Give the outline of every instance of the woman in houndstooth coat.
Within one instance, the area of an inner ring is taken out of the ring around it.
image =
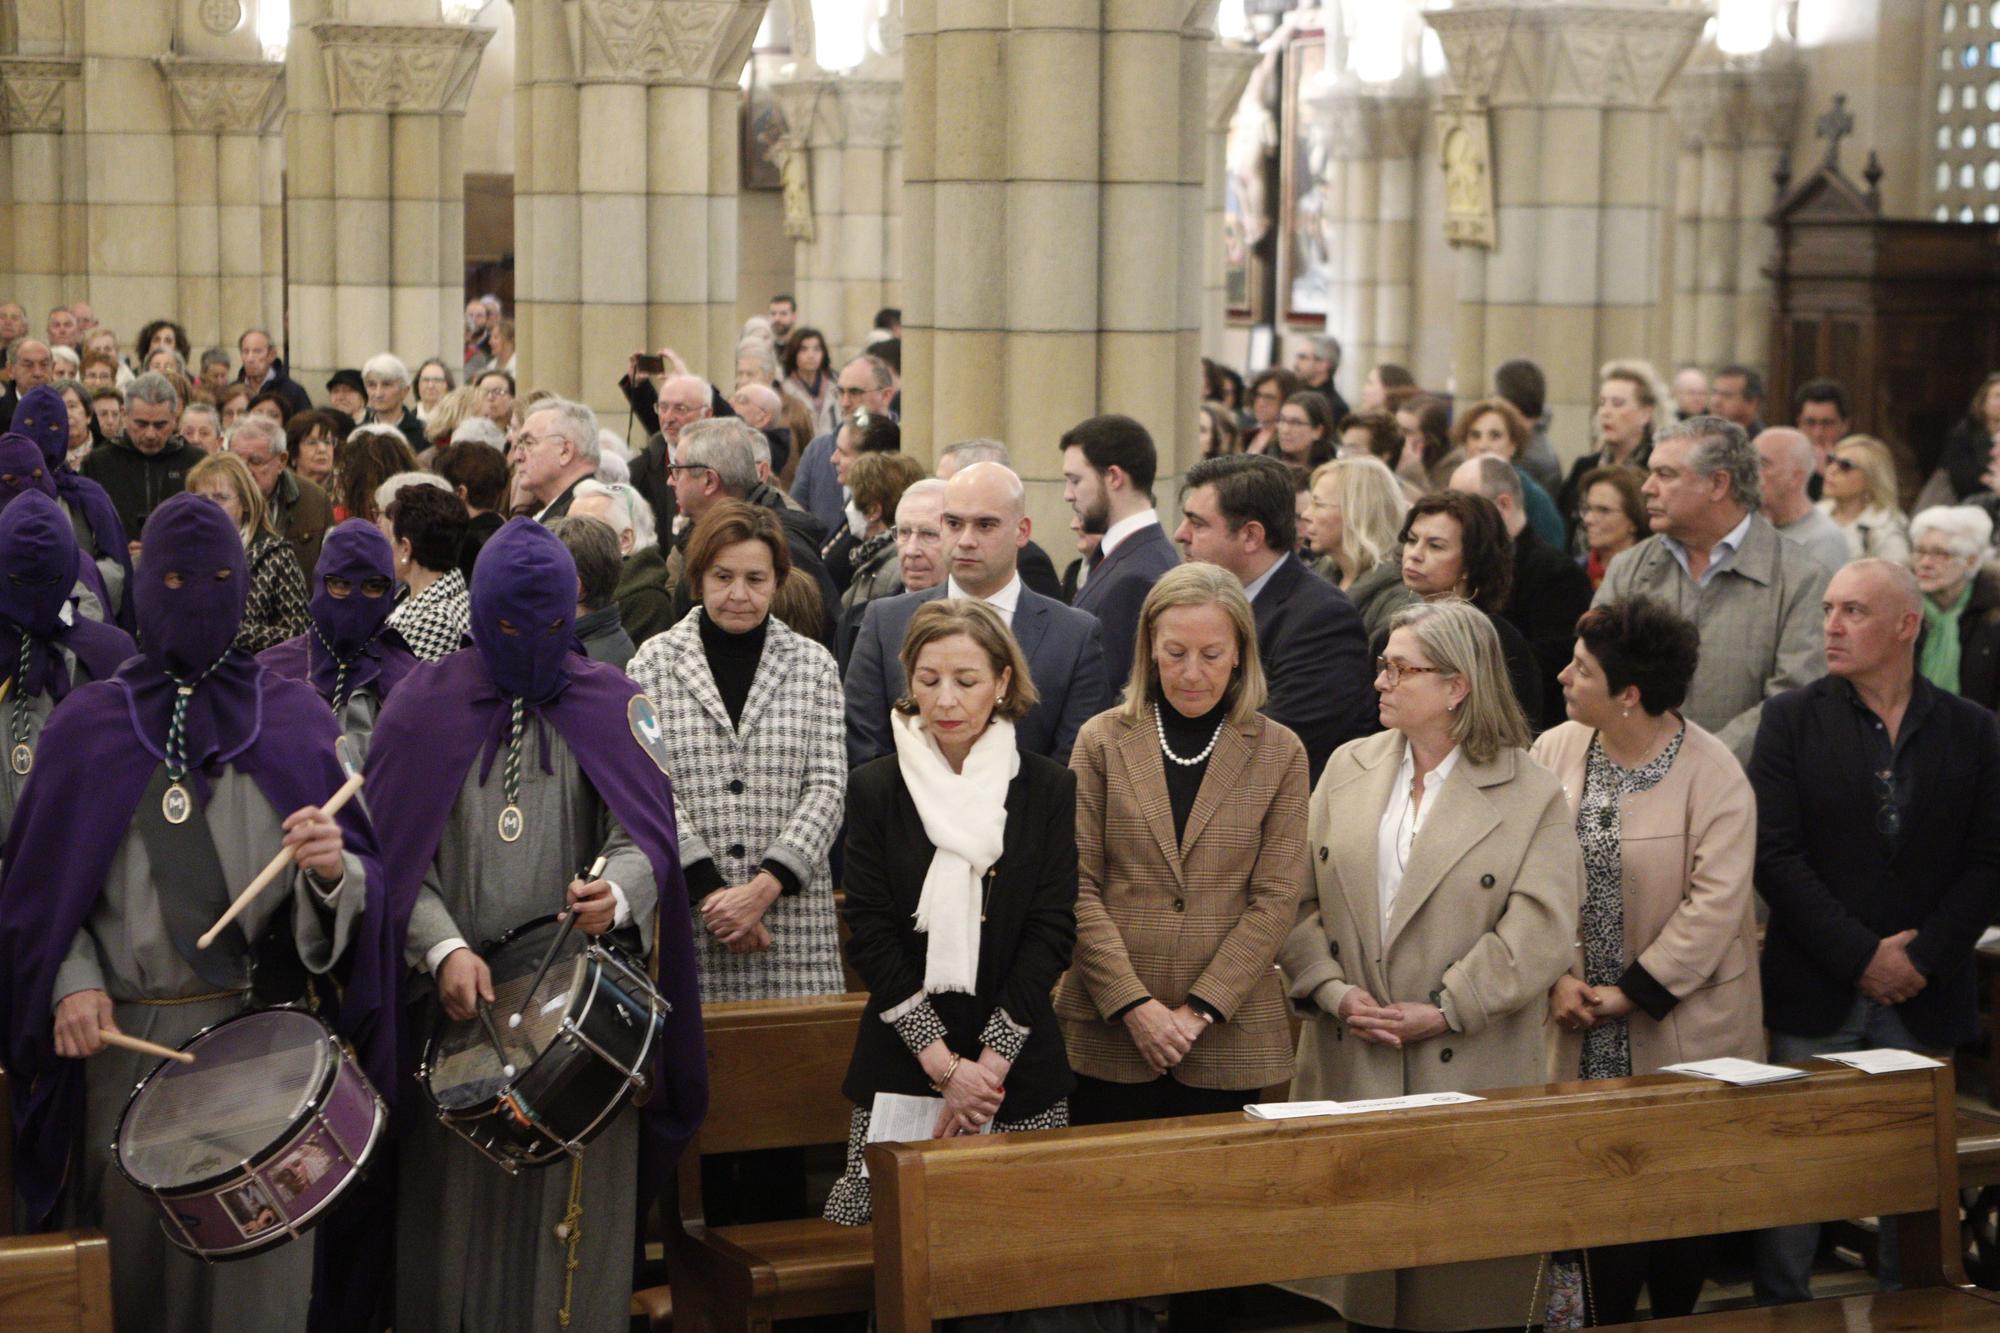
[[[846,782],[841,685],[831,653],[770,615],[771,597],[790,569],[788,546],[771,512],[730,501],[705,514],[688,544],[688,573],[703,602],[672,628],[646,641],[627,669],[659,712],[672,775],[681,854],[697,931],[702,1000],[716,1002],[837,994],[844,990],[828,853],[843,816]]]

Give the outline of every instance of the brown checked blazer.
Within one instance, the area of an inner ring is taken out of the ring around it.
[[[1196,995],[1223,1017],[1205,1031],[1173,1075],[1186,1086],[1216,1090],[1261,1088],[1291,1076],[1289,1018],[1275,959],[1293,924],[1306,871],[1307,770],[1304,746],[1289,729],[1261,715],[1222,729],[1179,844],[1154,722],[1129,723],[1115,709],[1092,717],[1078,735],[1070,761],[1078,781],[1076,835],[1079,852],[1078,933],[1073,964],[1056,988],[1055,1006],[1073,1068],[1080,1074],[1122,1084],[1155,1078],[1116,1015],[1149,996],[1173,1008]]]

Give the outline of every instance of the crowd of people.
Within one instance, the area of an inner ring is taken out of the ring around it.
[[[1,304],[0,651],[8,760],[0,769],[0,1029],[15,1107],[17,1185],[30,1221],[107,1229],[120,1314],[232,1307],[300,1328],[308,1296],[407,1327],[497,1327],[522,1310],[596,1329],[622,1321],[634,1227],[705,1104],[699,1003],[868,992],[849,1072],[850,1148],[823,1215],[853,1225],[872,1215],[864,1157],[886,1095],[933,1098],[937,1137],[1237,1111],[1289,1079],[1293,1098],[1345,1100],[1631,1076],[1710,1056],[1789,1059],[1886,1045],[1941,1053],[1975,1035],[1973,946],[2000,902],[2000,570],[1990,567],[2000,468],[2000,374],[1981,386],[1911,518],[1894,449],[1857,432],[1846,388],[1814,380],[1772,427],[1757,373],[1612,362],[1565,470],[1534,362],[1505,362],[1486,395],[1461,404],[1392,364],[1369,368],[1350,410],[1331,337],[1248,379],[1209,365],[1199,459],[1176,491],[1147,425],[1116,413],[1082,420],[1057,441],[1070,536],[1037,540],[1009,441],[941,441],[929,467],[901,449],[898,311],[844,364],[783,295],[744,327],[728,389],[693,374],[672,350],[633,354],[618,385],[648,438],[631,449],[588,408],[518,381],[512,325],[483,300],[468,305],[466,345],[410,368],[387,352],[333,376],[316,404],[261,329],[197,358],[177,324],[157,320],[130,346],[72,305],[32,336],[19,305]],[[660,1087],[566,1170],[504,1175],[407,1100],[396,1189],[365,1192],[319,1242],[373,1254],[382,1290],[314,1291],[304,1245],[211,1269],[177,1251],[107,1165],[118,1109],[146,1063],[110,1035],[178,1042],[230,1014],[311,994],[386,1088],[420,1055],[396,1035],[494,1005],[493,942],[555,911],[647,958],[672,1006]],[[1355,1324],[1422,1331],[1501,1326],[1545,1300],[1551,1323],[1692,1310],[1715,1246],[1703,1238],[1306,1283]],[[188,927],[283,844],[298,867],[218,957],[188,950]],[[1809,1295],[1814,1230],[1760,1236],[1755,1285],[1772,1302]],[[366,769],[363,804],[328,815],[337,751]],[[733,1177],[737,1193],[791,1197],[787,1163]],[[1175,1327],[1217,1328],[1219,1293],[1176,1298]],[[214,846],[205,859],[165,856],[191,812]]]

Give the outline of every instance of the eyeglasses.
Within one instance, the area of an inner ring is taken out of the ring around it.
[[[1892,770],[1882,770],[1874,774],[1876,793],[1879,804],[1876,814],[1876,826],[1879,833],[1893,840],[1899,835],[1901,815],[1897,800],[1894,774]]]
[[[1430,666],[1413,666],[1379,655],[1375,660],[1376,675],[1386,677],[1389,689],[1396,688],[1403,677],[1424,674],[1452,674],[1445,668]]]
[[[839,386],[837,391],[839,398],[843,401],[858,401],[865,397],[870,391],[868,387]]]
[[[715,471],[707,465],[696,463],[671,463],[666,465],[665,470],[669,472],[690,471]]]
[[[1591,505],[1587,504],[1582,507],[1582,513],[1586,515],[1603,517],[1624,513],[1620,506],[1603,505]]]
[[[1926,546],[1921,546],[1913,549],[1911,553],[1912,560],[1958,561],[1967,557],[1958,551]]]
[[[1280,415],[1276,424],[1280,427],[1310,428],[1312,423],[1309,419],[1298,417],[1291,417]]]

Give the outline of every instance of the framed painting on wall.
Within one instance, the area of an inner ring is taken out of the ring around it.
[[[778,153],[779,145],[789,131],[773,87],[777,71],[791,58],[786,51],[759,51],[750,57],[743,109],[743,133],[740,172],[740,188],[775,191],[782,187],[782,168]]]
[[[1280,196],[1282,207],[1279,284],[1285,321],[1294,325],[1323,325],[1327,314],[1332,264],[1325,185],[1329,135],[1323,119],[1309,103],[1326,71],[1326,42],[1323,30],[1298,31],[1285,51],[1282,97]]]

